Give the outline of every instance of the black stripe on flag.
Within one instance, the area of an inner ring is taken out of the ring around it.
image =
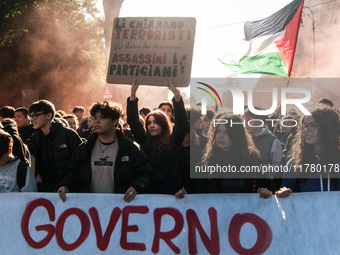
[[[260,20],[251,21],[247,21],[244,25],[244,29],[245,39],[248,41],[256,37],[268,35],[275,34],[284,30],[285,28],[293,18],[302,2],[302,0],[295,0],[275,13],[268,17]]]

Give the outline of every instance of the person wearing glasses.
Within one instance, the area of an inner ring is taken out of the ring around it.
[[[339,175],[340,153],[339,134],[340,136],[339,125],[339,114],[332,108],[323,106],[319,106],[314,108],[310,111],[311,115],[306,115],[301,118],[298,132],[297,133],[293,152],[291,152],[291,159],[287,164],[289,171],[283,175],[282,188],[275,194],[279,197],[285,197],[294,192],[329,191],[340,191]]]
[[[35,157],[35,170],[36,180],[39,192],[53,192],[57,189],[56,185],[66,176],[66,165],[68,164],[72,154],[76,147],[81,143],[81,139],[75,131],[67,127],[57,119],[54,118],[55,114],[55,108],[53,104],[46,100],[40,100],[30,105],[29,110],[30,119],[34,129],[37,131],[31,136],[31,140],[35,149],[33,153]]]

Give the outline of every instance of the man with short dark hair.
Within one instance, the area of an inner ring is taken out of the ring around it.
[[[90,110],[90,115],[95,119],[95,131],[88,140],[78,147],[72,157],[70,163],[67,167],[67,175],[59,184],[59,195],[63,203],[66,199],[66,193],[70,191],[76,192],[93,193],[116,193],[125,194],[123,200],[129,203],[138,193],[145,193],[150,186],[153,173],[147,157],[138,144],[125,137],[118,128],[119,118],[123,116],[123,110],[117,105],[105,101],[101,103],[95,103]]]
[[[35,131],[35,129],[33,129],[33,125],[30,122],[28,115],[28,109],[23,107],[19,107],[21,108],[17,108],[14,113],[14,119],[17,124],[17,129],[18,127],[19,134],[24,143],[26,143],[30,137]]]
[[[208,131],[210,127],[210,124],[215,114],[215,112],[210,109],[207,109],[206,112],[206,114],[202,116],[201,116],[200,120],[201,120],[200,126],[201,124],[201,129],[199,133],[197,134],[202,138],[201,142],[205,145],[207,143],[208,137]]]
[[[73,108],[72,112],[75,113],[79,111],[83,114],[84,114],[85,110],[85,108],[81,106],[77,106]]]
[[[324,98],[320,98],[317,103],[320,104],[327,105],[325,106],[333,107],[334,105],[334,104],[329,98],[323,97]]]
[[[75,148],[81,143],[81,139],[75,131],[67,127],[57,119],[54,119],[55,113],[55,108],[53,104],[45,99],[32,103],[29,108],[30,118],[34,129],[37,130],[32,137],[32,141],[36,144],[35,160],[35,171],[38,190],[42,192],[52,192],[56,190],[56,186],[66,174],[66,167]]]
[[[2,121],[2,119],[9,118],[14,119],[14,116],[15,108],[14,108],[11,106],[5,106],[0,109],[0,121]]]
[[[141,108],[143,109],[139,110],[139,113],[141,117],[145,120],[145,119],[149,112],[150,113],[151,112],[150,109],[146,108]]]
[[[75,106],[72,111],[75,116],[76,116],[78,120],[79,126],[77,130],[77,134],[78,133],[80,137],[84,137],[83,133],[88,129],[87,122],[87,117],[84,117],[85,109],[84,107],[80,106]]]

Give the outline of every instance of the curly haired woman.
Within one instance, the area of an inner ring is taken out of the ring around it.
[[[339,123],[339,115],[335,109],[328,107],[323,107],[317,106],[310,111],[311,115],[305,115],[300,120],[299,130],[297,134],[293,145],[294,149],[291,155],[292,159],[287,164],[289,172],[283,174],[282,188],[275,194],[279,197],[286,197],[292,192],[331,191],[340,190],[340,186],[338,182],[339,175],[340,153],[339,134],[340,136]]]

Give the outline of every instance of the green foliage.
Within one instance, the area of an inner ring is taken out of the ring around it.
[[[1,30],[5,26],[7,22],[16,17],[21,15],[25,10],[35,2],[35,0],[3,0],[0,5],[0,26]]]
[[[4,88],[15,89],[21,94],[21,89],[39,89],[40,96],[55,101],[56,105],[64,106],[66,101],[75,99],[69,91],[76,91],[82,100],[91,100],[84,87],[88,84],[90,90],[97,86],[103,86],[105,73],[104,41],[103,30],[104,22],[95,6],[96,0],[4,0],[0,6],[0,58],[7,61],[0,61],[0,79]],[[63,96],[56,96],[56,92]]]

